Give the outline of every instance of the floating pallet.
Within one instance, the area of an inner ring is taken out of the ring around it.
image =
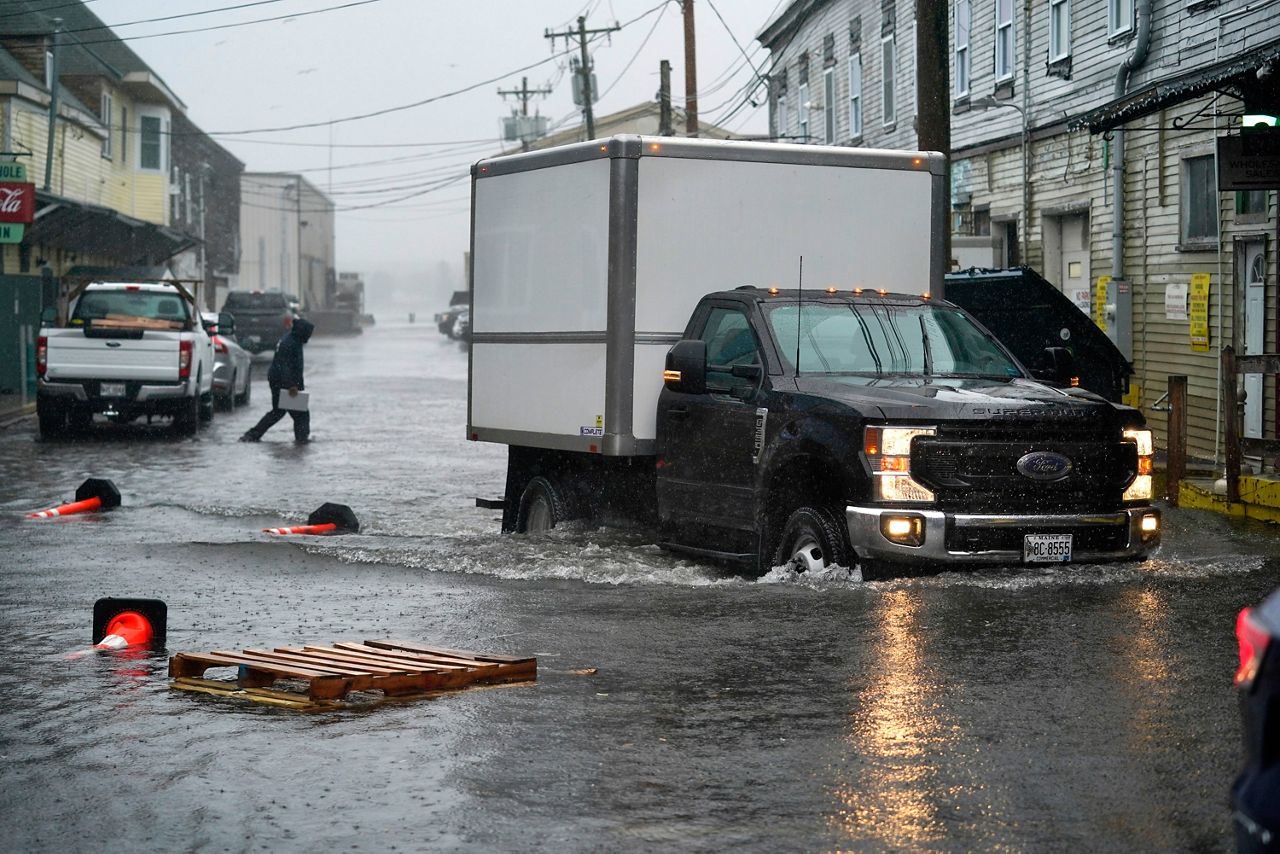
[[[169,674],[175,689],[228,696],[295,709],[340,708],[351,692],[379,691],[387,698],[458,689],[477,684],[536,680],[537,659],[465,651],[394,640],[373,640],[360,643],[337,643],[327,646],[278,647],[272,650],[250,648],[238,652],[217,650],[209,653],[177,653],[169,659]],[[234,667],[238,673],[235,682],[203,678],[207,669]],[[305,683],[305,692],[286,690],[280,683]]]

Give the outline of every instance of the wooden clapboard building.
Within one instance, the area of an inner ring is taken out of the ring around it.
[[[1159,431],[1166,427],[1161,402],[1171,373],[1189,376],[1189,449],[1195,457],[1220,456],[1223,421],[1219,400],[1218,354],[1224,344],[1252,352],[1277,352],[1277,219],[1275,190],[1217,192],[1215,142],[1222,135],[1239,135],[1246,108],[1275,114],[1280,107],[1280,1],[1156,0],[951,0],[949,14],[954,257],[989,267],[1029,263],[1091,314],[1135,364],[1129,400],[1142,408]],[[894,148],[916,148],[914,4],[903,0],[793,0],[765,25],[758,38],[771,53],[770,88],[771,132],[778,140]],[[1279,419],[1274,379],[1255,376],[1242,380],[1250,395],[1243,415],[1246,445],[1270,462]]]

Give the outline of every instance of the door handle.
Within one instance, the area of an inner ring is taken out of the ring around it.
[[[667,411],[668,417],[678,420],[682,420],[688,416],[689,411],[686,406],[680,405],[682,406],[673,406]]]

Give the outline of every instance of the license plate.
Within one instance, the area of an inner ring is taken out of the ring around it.
[[[1071,558],[1073,534],[1030,534],[1024,536],[1024,562],[1069,562]]]
[[[100,395],[104,397],[121,397],[125,396],[125,383],[101,383],[100,388]]]

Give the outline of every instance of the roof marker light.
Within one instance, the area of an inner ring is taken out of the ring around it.
[[[853,291],[855,296],[861,296],[864,289],[860,287],[856,287]]]
[[[837,293],[837,289],[834,286],[826,288],[826,293],[829,295],[833,295]]]
[[[768,294],[772,296],[776,296],[779,292],[779,288],[775,287],[768,288]]]
[[[926,292],[922,293],[922,299],[926,300],[930,300],[931,298],[931,293],[929,292]]]
[[[607,144],[603,144],[599,146],[599,150],[605,153],[608,149]]]
[[[918,166],[923,164],[923,158],[913,158],[913,165]]]
[[[883,297],[887,295],[887,290],[882,288],[877,291],[879,295],[879,296]]]
[[[661,149],[661,145],[658,143],[651,143],[650,148],[651,151],[658,151]]]

